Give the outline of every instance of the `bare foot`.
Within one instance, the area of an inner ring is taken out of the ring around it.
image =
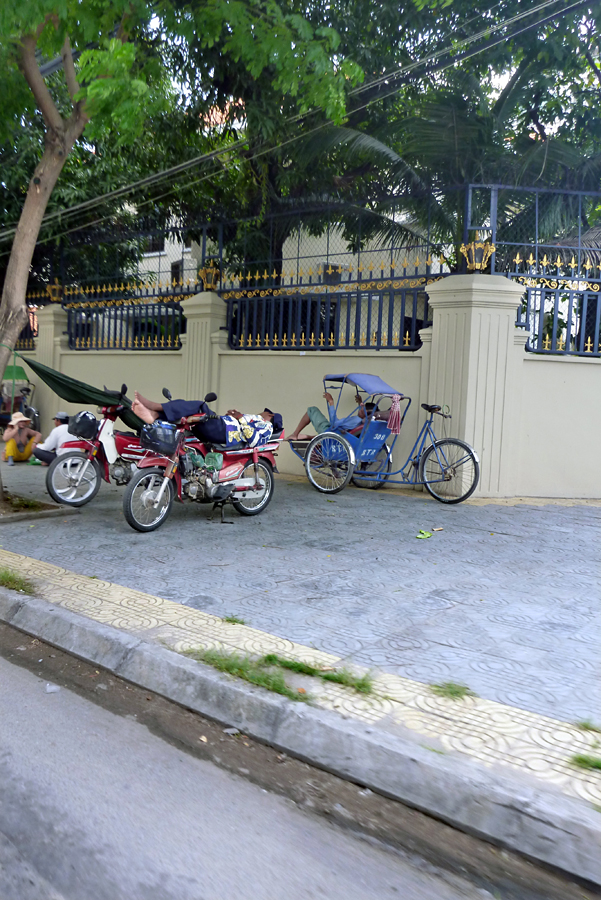
[[[156,412],[154,414],[137,399],[137,393],[132,405],[132,412],[145,422],[149,424],[153,423],[157,417]]]
[[[313,436],[304,434],[298,435],[292,434],[285,440],[290,441],[307,441],[312,440]]]

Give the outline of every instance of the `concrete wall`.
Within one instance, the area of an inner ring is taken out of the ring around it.
[[[183,301],[188,323],[180,351],[70,351],[66,342],[66,313],[56,305],[40,310],[37,349],[29,355],[73,377],[95,385],[118,389],[122,382],[151,398],[160,399],[162,386],[167,386],[175,397],[198,398],[213,389],[219,396],[216,408],[222,412],[232,407],[255,412],[266,405],[283,415],[288,433],[294,428],[309,404],[324,407],[322,378],[333,372],[366,372],[377,374],[413,401],[395,452],[395,462],[403,464],[424,419],[421,402],[448,404],[453,415],[447,433],[465,440],[477,449],[481,462],[481,481],[476,495],[494,497],[528,496],[601,498],[601,468],[598,464],[598,448],[601,444],[601,415],[598,402],[601,385],[601,359],[539,356],[525,352],[525,331],[513,327],[522,288],[499,276],[452,276],[429,287],[434,326],[422,331],[423,346],[418,352],[330,351],[232,351],[226,346],[225,305],[216,294],[203,293]],[[79,407],[65,403],[39,383],[36,396],[45,433],[57,408],[75,412]],[[277,462],[281,472],[302,474],[302,465],[287,447],[283,445]],[[342,412],[352,411],[351,390]]]
[[[601,498],[601,360],[578,357],[550,357],[527,353],[523,358],[520,400],[520,440],[516,465],[518,477],[516,493],[526,496]]]

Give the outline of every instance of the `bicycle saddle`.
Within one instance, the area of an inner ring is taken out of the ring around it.
[[[442,406],[438,405],[429,405],[425,403],[422,403],[421,406],[423,409],[431,413],[441,412],[440,411]]]

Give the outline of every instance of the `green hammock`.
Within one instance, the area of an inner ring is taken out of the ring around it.
[[[122,399],[119,391],[109,391],[101,390],[65,375],[36,361],[18,354],[43,381],[50,389],[65,401],[82,405],[108,406],[120,403],[128,407],[118,415],[127,426],[138,433],[145,423],[131,411],[131,401],[126,397]]]

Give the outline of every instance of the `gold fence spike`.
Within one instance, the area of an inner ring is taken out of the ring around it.
[[[561,336],[557,341],[557,348],[558,350],[563,351],[563,350],[565,346],[565,339]]]
[[[416,257],[415,262],[415,267],[419,267],[420,263],[419,257]]]
[[[302,334],[301,332],[300,345],[301,346],[305,347],[305,336],[304,331]]]
[[[529,266],[533,266],[535,264],[535,260],[532,253],[531,253],[527,261],[527,262]]]
[[[296,336],[294,332],[292,335],[291,342],[290,346],[295,346],[296,344]]]
[[[273,337],[273,346],[277,347],[278,345],[278,336],[276,333]]]
[[[373,343],[374,345],[377,344],[377,333],[375,330],[373,333]]]
[[[362,332],[360,344],[362,345],[360,346],[365,346],[366,340],[365,336],[365,332]]]
[[[585,351],[588,352],[592,352],[593,350],[593,344],[591,339],[589,335],[585,344]]]
[[[513,260],[513,262],[517,265],[515,266],[519,266],[522,261],[522,258],[520,257],[519,250],[516,256]]]
[[[432,263],[432,259],[430,254],[426,260],[426,265],[429,267],[431,267]]]
[[[407,268],[409,264],[409,262],[407,258],[405,257],[402,264],[403,266],[403,268]]]
[[[286,332],[283,336],[282,341],[282,346],[287,346],[287,337]]]
[[[350,336],[350,346],[353,346],[355,343],[355,334],[353,331]]]
[[[408,329],[404,338],[403,343],[406,347],[407,346],[410,344],[410,337]]]
[[[248,347],[252,347],[252,336],[250,333],[248,336],[247,345]]]
[[[572,256],[570,263],[570,267],[575,269],[576,265],[576,261],[573,255]]]
[[[255,344],[256,342],[256,346],[259,347],[261,342],[259,333],[258,335],[257,333]]]
[[[382,336],[382,341],[381,341],[383,345],[387,345],[387,335],[385,332]]]
[[[329,341],[329,345],[332,346],[334,345],[334,336],[332,332],[331,331]]]
[[[323,334],[320,334],[319,341],[319,346],[324,346],[325,340]]]
[[[546,253],[545,253],[541,262],[543,267],[546,267],[548,264],[548,259]]]
[[[555,264],[558,268],[559,267],[562,265],[562,260],[558,253]]]
[[[385,262],[381,260],[379,264],[379,268],[382,272],[384,270],[385,266]]]
[[[544,340],[542,345],[544,350],[549,350],[551,346],[551,340],[549,336],[547,335]]]
[[[315,341],[314,332],[312,332],[311,335],[310,342],[310,346],[314,346],[315,345]]]

